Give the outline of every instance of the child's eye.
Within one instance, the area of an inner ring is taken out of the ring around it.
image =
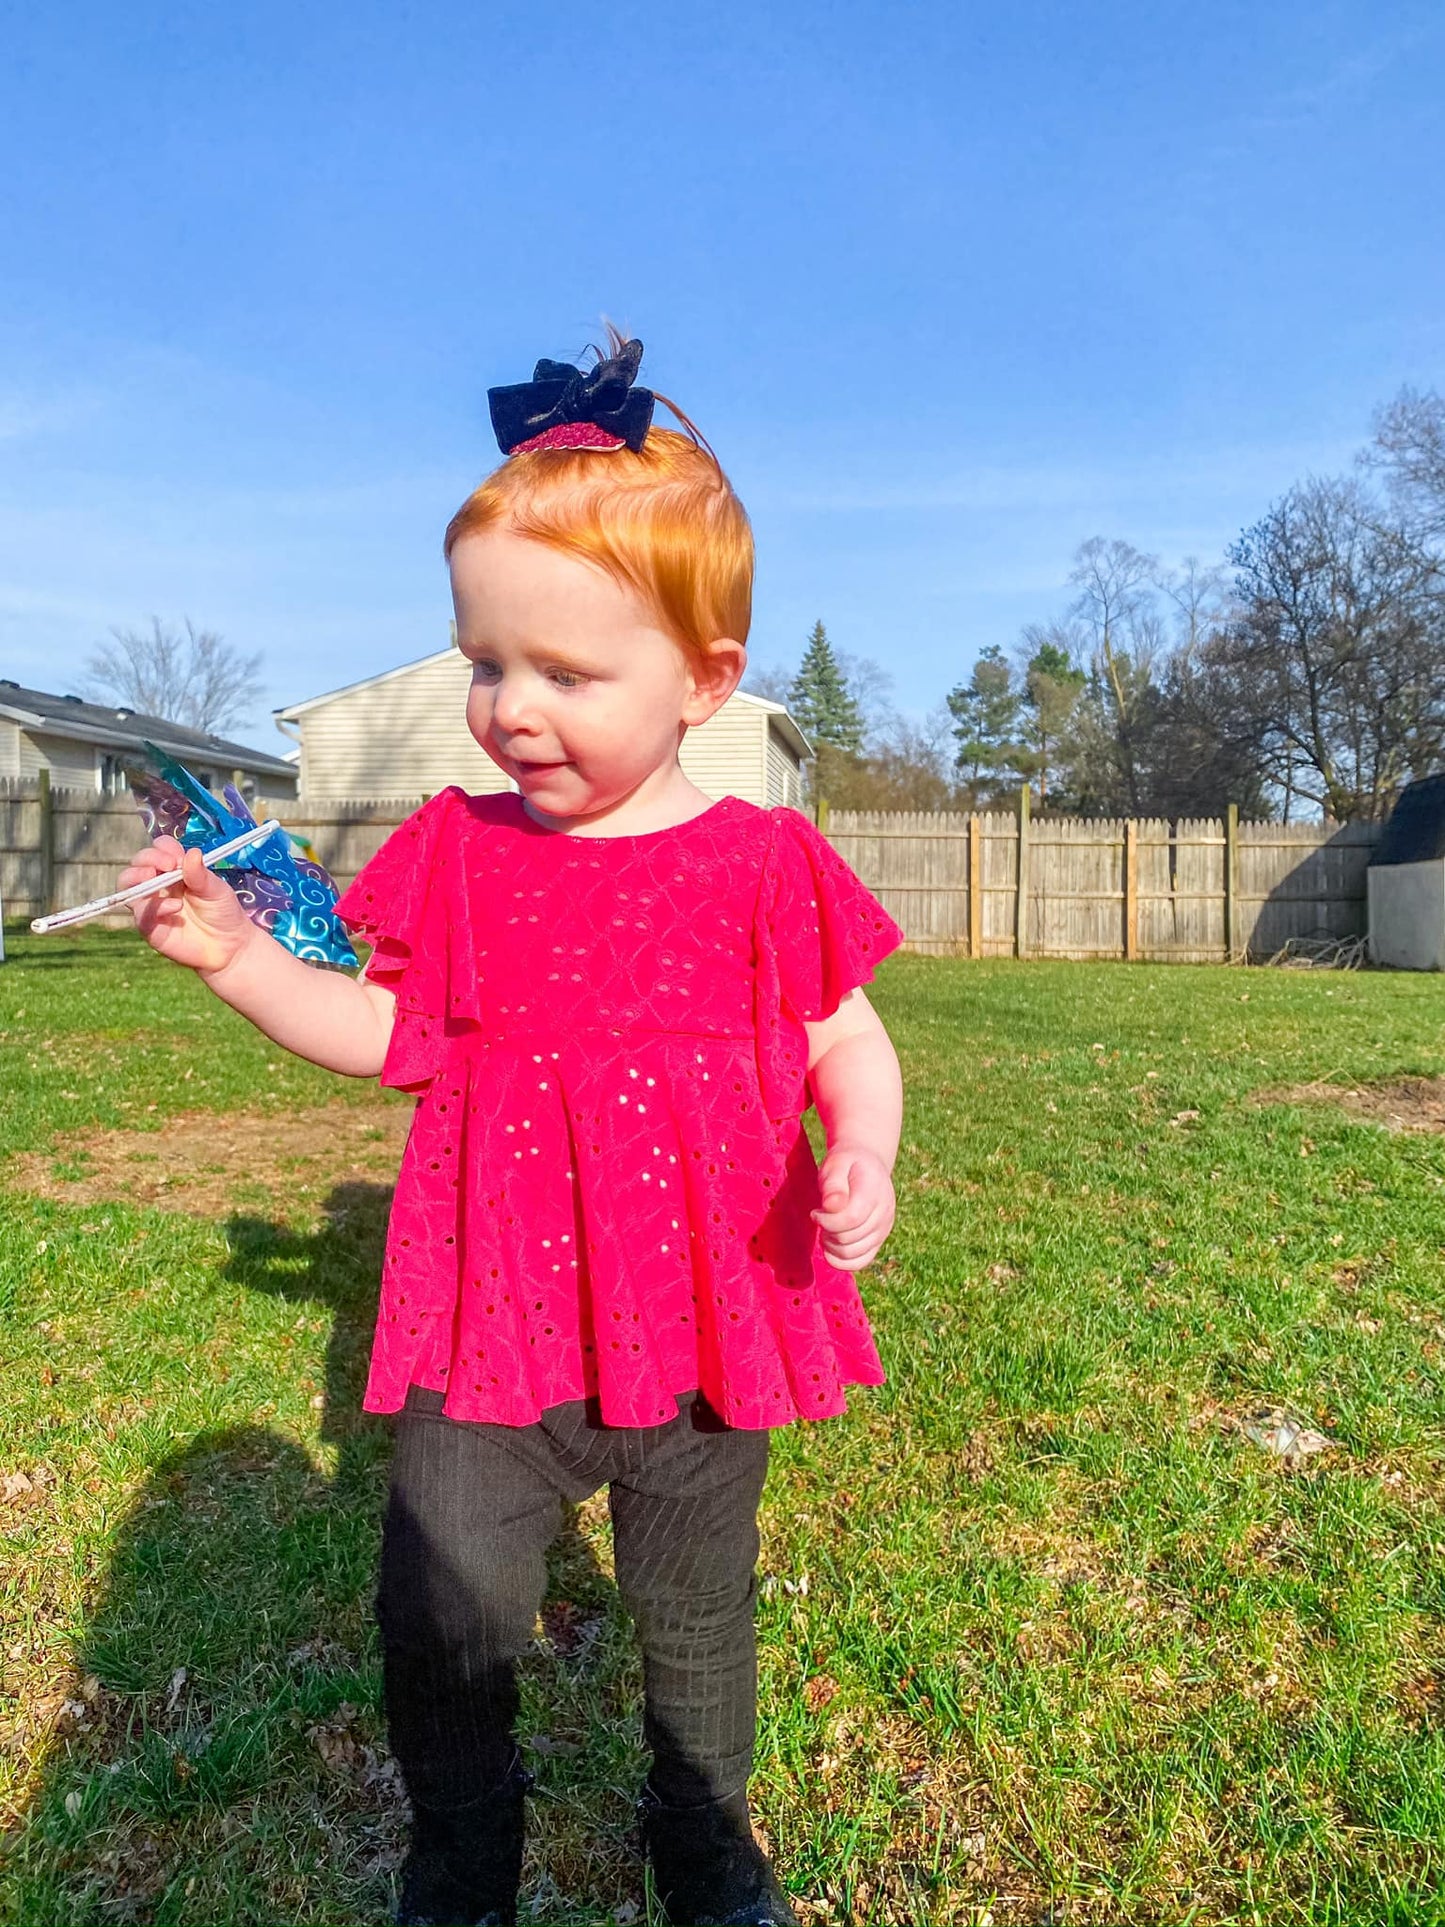
[[[556,669],[549,672],[550,678],[556,686],[564,688],[574,688],[582,686],[588,679],[579,673],[560,669]]]
[[[473,681],[490,683],[499,680],[501,672],[498,664],[488,659],[472,659]]]

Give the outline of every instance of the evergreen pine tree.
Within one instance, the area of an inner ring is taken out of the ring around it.
[[[1059,786],[1057,779],[1061,763],[1066,760],[1069,728],[1087,679],[1084,671],[1075,665],[1066,649],[1036,632],[1025,631],[1025,640],[1037,643],[1027,662],[1021,703],[1025,751],[1019,765],[1036,784],[1041,809]]]
[[[816,622],[797,673],[790,687],[787,706],[804,732],[815,744],[830,744],[852,756],[861,753],[865,728],[859,706],[829,642],[823,621]]]
[[[975,803],[990,791],[1002,789],[1011,773],[1017,769],[1020,750],[1018,731],[1022,701],[1009,664],[998,645],[990,645],[981,652],[967,684],[958,684],[945,699],[955,722],[954,734],[957,745],[956,767]]]

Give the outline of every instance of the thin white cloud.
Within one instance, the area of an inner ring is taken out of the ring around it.
[[[847,514],[896,511],[996,513],[1078,511],[1111,504],[1157,503],[1162,496],[1263,495],[1260,505],[1304,474],[1347,468],[1359,443],[1342,441],[1231,446],[1200,450],[1178,445],[1144,457],[1102,465],[1083,463],[982,465],[969,470],[935,474],[867,471],[828,482],[805,480],[763,482],[749,491],[750,505],[783,511]]]
[[[1271,131],[1294,128],[1314,119],[1339,102],[1348,101],[1367,90],[1402,59],[1427,41],[1439,38],[1439,21],[1391,33],[1366,46],[1351,50],[1315,76],[1292,87],[1283,88],[1266,111],[1246,116],[1241,124],[1245,131]]]
[[[1258,165],[1255,152],[1261,140],[1302,133],[1335,109],[1358,108],[1360,97],[1400,61],[1440,35],[1440,20],[1391,33],[1364,47],[1351,50],[1309,78],[1281,87],[1260,106],[1231,113],[1228,103],[1223,103],[1213,138],[1203,143],[1191,163],[1180,171],[1175,193],[1190,199],[1198,190],[1214,191],[1224,171],[1244,165]]]
[[[69,432],[96,414],[102,405],[101,398],[95,393],[78,390],[59,392],[30,392],[14,387],[0,390],[0,443],[24,441]]]

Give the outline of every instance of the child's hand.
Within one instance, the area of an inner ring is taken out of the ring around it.
[[[875,1151],[839,1145],[829,1150],[819,1169],[821,1208],[811,1214],[822,1232],[823,1254],[838,1269],[858,1272],[871,1262],[892,1228],[895,1215],[895,1199],[889,1169]]]
[[[165,891],[136,902],[130,907],[137,926],[150,945],[167,958],[202,972],[215,973],[233,961],[247,945],[255,932],[230,886],[206,868],[199,849],[184,849],[176,839],[164,836],[140,851],[118,881],[122,889],[181,866],[184,879]]]

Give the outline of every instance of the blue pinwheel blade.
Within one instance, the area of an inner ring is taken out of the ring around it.
[[[287,833],[278,833],[233,857],[223,859],[213,867],[230,884],[247,916],[290,952],[308,963],[353,968],[359,961],[344,926],[334,914],[338,894],[333,880],[310,852],[298,856]],[[206,851],[256,825],[256,819],[240,794],[228,784],[221,802],[182,765],[147,744],[152,770],[132,775],[132,789],[152,839],[169,834],[186,846]]]

